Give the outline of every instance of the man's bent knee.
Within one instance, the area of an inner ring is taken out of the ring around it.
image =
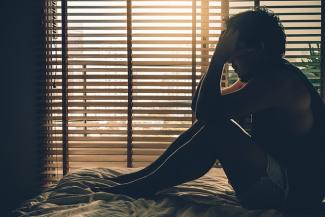
[[[210,122],[205,124],[205,125],[211,132],[215,133],[215,135],[221,135],[219,136],[225,135],[230,136],[228,135],[237,136],[243,136],[241,135],[250,136],[242,126],[232,119],[225,119],[225,120],[217,122]],[[221,134],[217,134],[218,132]]]

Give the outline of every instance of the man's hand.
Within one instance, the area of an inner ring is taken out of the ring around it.
[[[239,31],[237,30],[231,29],[229,29],[221,33],[219,40],[212,58],[212,61],[215,61],[216,59],[224,63],[235,53],[237,46]]]

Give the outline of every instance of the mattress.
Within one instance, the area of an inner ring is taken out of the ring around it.
[[[40,195],[23,203],[20,208],[13,211],[14,216],[28,216],[79,217],[85,216],[90,217],[133,217],[137,216],[142,217],[165,217],[169,216],[178,217],[277,217],[300,217],[325,216],[325,209],[323,214],[317,214],[305,213],[290,215],[274,209],[262,210],[248,210],[240,206],[231,187],[228,183],[227,179],[222,169],[218,168],[212,168],[209,172],[199,179],[170,188],[160,192],[155,197],[148,199],[141,198],[135,199],[128,196],[108,193],[104,192],[95,192],[91,190],[97,187],[113,186],[117,184],[106,178],[134,171],[136,169],[120,168],[96,168],[94,169],[84,169],[76,171],[65,176],[56,186],[43,191]]]

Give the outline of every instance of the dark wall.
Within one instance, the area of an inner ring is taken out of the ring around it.
[[[0,33],[1,37],[0,58],[1,63],[0,68],[0,85],[1,103],[0,116],[1,135],[0,139],[1,155],[0,163],[1,167],[0,190],[1,199],[0,206],[0,216],[10,216],[6,212],[15,208],[24,200],[32,197],[39,192],[40,180],[39,173],[40,164],[39,157],[41,144],[39,135],[39,112],[37,109],[39,105],[39,85],[37,81],[39,77],[43,73],[42,60],[41,40],[42,0],[8,0],[1,2],[1,20]]]

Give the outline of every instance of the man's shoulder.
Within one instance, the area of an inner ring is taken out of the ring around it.
[[[293,78],[293,74],[289,68],[283,67],[279,66],[281,67],[275,67],[264,72],[252,79],[251,82],[257,83],[262,85],[266,88],[270,88],[274,90],[274,91],[278,90],[281,91],[284,89],[290,89],[290,88],[293,84],[294,80]]]
[[[307,86],[306,81],[308,82],[308,80],[303,79],[303,73],[299,68],[288,62],[285,67],[279,67],[277,71],[275,72],[274,81],[279,87],[282,87],[283,94],[287,96],[289,105],[295,106],[298,110],[300,108],[302,109],[306,109],[309,107],[310,103],[310,94]]]
[[[297,67],[291,63],[287,61],[283,64],[280,64],[275,67],[274,67],[267,72],[269,73],[265,73],[265,79],[269,80],[272,85],[274,86],[274,85],[279,88],[283,88],[289,91],[291,89],[295,89],[299,87],[305,86],[304,83],[299,75],[304,73]]]
[[[259,83],[260,85],[264,85],[263,89],[267,89],[272,92],[271,94],[277,98],[282,100],[279,101],[280,105],[284,103],[284,106],[297,105],[301,102],[304,106],[309,100],[309,92],[307,87],[305,83],[301,78],[298,73],[302,73],[300,69],[288,62],[289,63],[279,65],[278,67],[274,67],[270,69],[265,73],[261,74],[261,76],[256,76],[254,83]]]

